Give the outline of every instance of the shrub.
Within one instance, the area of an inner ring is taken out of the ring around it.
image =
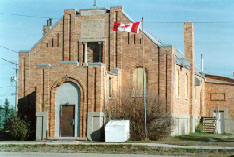
[[[129,96],[129,97],[123,96],[125,97],[119,98],[121,99],[116,99],[109,103],[107,109],[107,113],[110,118],[116,120],[130,120],[130,140],[136,141],[145,139],[145,127],[144,122],[145,124],[144,113],[144,107],[143,98]],[[161,101],[156,97],[147,97],[146,100],[146,106],[147,104],[146,110],[147,114],[146,116],[147,122],[148,138],[151,140],[157,140],[164,137],[169,136],[171,132],[172,120],[171,115],[165,112],[165,108],[166,104]]]
[[[36,92],[34,91],[26,96],[20,99],[19,98],[18,105],[18,112],[17,116],[21,118],[19,119],[23,119],[30,124],[29,131],[30,129],[29,140],[35,140],[36,136],[36,104]]]
[[[201,122],[197,125],[197,126],[195,130],[195,132],[200,133],[204,132],[203,131],[203,126]]]
[[[8,132],[8,133],[10,137],[11,138],[15,140],[26,140],[29,136],[29,124],[25,122],[27,121],[22,120],[14,114],[12,114],[12,115],[7,118],[9,119],[6,119],[5,124],[5,131]]]

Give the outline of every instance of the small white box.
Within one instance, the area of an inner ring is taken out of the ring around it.
[[[130,121],[128,120],[111,120],[106,124],[105,129],[105,142],[126,142],[130,137]]]

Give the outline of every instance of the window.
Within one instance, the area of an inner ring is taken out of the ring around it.
[[[128,44],[130,44],[130,33],[128,31]]]
[[[185,90],[185,97],[187,100],[188,96],[188,89],[189,91],[188,86],[188,74],[186,74],[185,79],[185,88],[184,86]]]
[[[142,97],[144,93],[142,92],[144,92],[143,87],[143,69],[142,67],[138,67],[140,68],[136,68],[134,71],[133,76],[133,88],[135,96],[137,96]],[[146,90],[147,75],[144,69],[144,86]]]
[[[59,47],[59,32],[57,35],[57,47]]]
[[[177,68],[176,73],[176,97],[179,97],[179,70]]]
[[[136,35],[134,33],[134,44],[136,44]]]
[[[112,98],[113,94],[112,93],[112,78],[109,78],[109,98]]]

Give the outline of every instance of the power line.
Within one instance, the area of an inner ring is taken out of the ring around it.
[[[12,64],[17,65],[18,65],[18,64],[12,61],[6,60],[8,59],[0,58],[3,60]]]
[[[3,86],[5,87],[0,87],[1,88],[15,88],[15,86]]]
[[[224,22],[220,21],[195,21],[191,23],[200,24],[223,24],[228,23],[232,23],[234,22],[228,21],[225,22],[224,20]],[[165,24],[169,23],[172,24],[170,23],[174,24],[172,23],[177,24],[184,23],[186,22],[177,21],[179,22],[175,21],[174,22],[170,21],[163,21],[165,22],[161,21],[147,21],[144,23],[167,23]]]
[[[12,52],[19,53],[16,51],[11,49],[4,46],[1,46],[0,44],[0,47]]]
[[[18,16],[32,18],[52,18],[50,17],[46,17],[34,16],[21,14],[17,14],[5,13],[0,13],[0,14],[14,16]],[[60,19],[55,17],[53,18],[51,19]]]
[[[6,13],[0,12],[0,14],[4,15],[17,16],[32,18],[43,18],[50,19],[48,18],[55,19],[59,19],[61,18],[53,17],[39,16],[35,16],[22,14],[18,14]],[[233,21],[195,21],[191,23],[204,24],[221,23],[219,24],[224,23],[234,23]],[[174,24],[179,23],[185,23],[181,21],[145,21],[145,23],[176,23]]]
[[[17,62],[16,63],[12,61],[6,60],[8,59],[0,58],[3,60],[11,64],[14,64],[16,66],[15,71],[16,69],[16,74],[14,78],[10,80],[12,81],[10,82],[15,82],[15,90],[16,88],[15,93],[15,110],[17,113],[18,109],[18,105],[17,107],[18,101],[18,70],[19,68]]]

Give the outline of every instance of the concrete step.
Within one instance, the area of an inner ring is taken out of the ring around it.
[[[48,140],[61,141],[87,141],[87,137],[52,137],[48,138]]]
[[[202,117],[203,131],[201,132],[210,133],[215,133],[216,129],[216,117]]]

